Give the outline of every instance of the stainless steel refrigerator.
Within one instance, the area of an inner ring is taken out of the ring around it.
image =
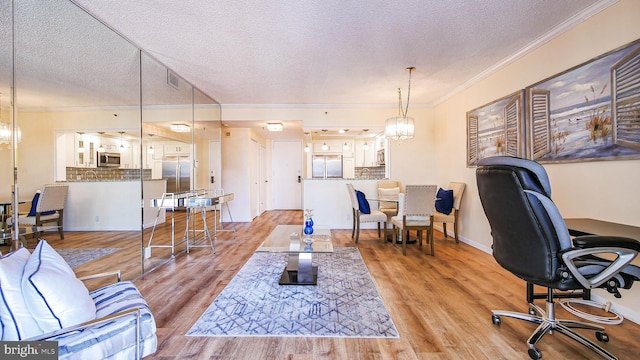
[[[312,160],[312,178],[343,178],[343,172],[342,155],[313,155]]]
[[[162,163],[162,178],[166,180],[167,187],[166,192],[169,193],[176,193],[190,191],[190,157],[186,156],[164,156]]]

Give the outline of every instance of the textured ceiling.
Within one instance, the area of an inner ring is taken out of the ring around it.
[[[613,1],[579,0],[476,0],[454,1],[430,0],[370,0],[276,1],[254,0],[231,1],[189,0],[178,1],[164,0],[131,1],[127,0],[73,0],[78,4],[225,106],[237,104],[310,104],[397,105],[397,88],[402,88],[406,97],[408,74],[404,69],[410,65],[417,68],[412,77],[411,104],[436,104],[500,64],[609,5]]]

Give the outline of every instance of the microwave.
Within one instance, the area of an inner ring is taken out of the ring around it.
[[[119,153],[102,152],[98,152],[97,159],[97,167],[121,167],[121,154]]]

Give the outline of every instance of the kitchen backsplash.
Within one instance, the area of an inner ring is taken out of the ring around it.
[[[355,179],[381,179],[385,178],[385,166],[378,166],[376,167],[355,167]]]
[[[117,181],[140,180],[140,169],[101,168],[73,167],[66,167],[66,181]],[[143,169],[143,178],[147,180],[151,179],[152,175],[151,169]]]

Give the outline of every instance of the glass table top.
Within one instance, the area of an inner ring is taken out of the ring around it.
[[[303,225],[277,225],[274,229],[255,252],[307,253],[329,253],[333,252],[333,247],[330,229],[314,228],[314,233],[310,235],[303,234]]]

